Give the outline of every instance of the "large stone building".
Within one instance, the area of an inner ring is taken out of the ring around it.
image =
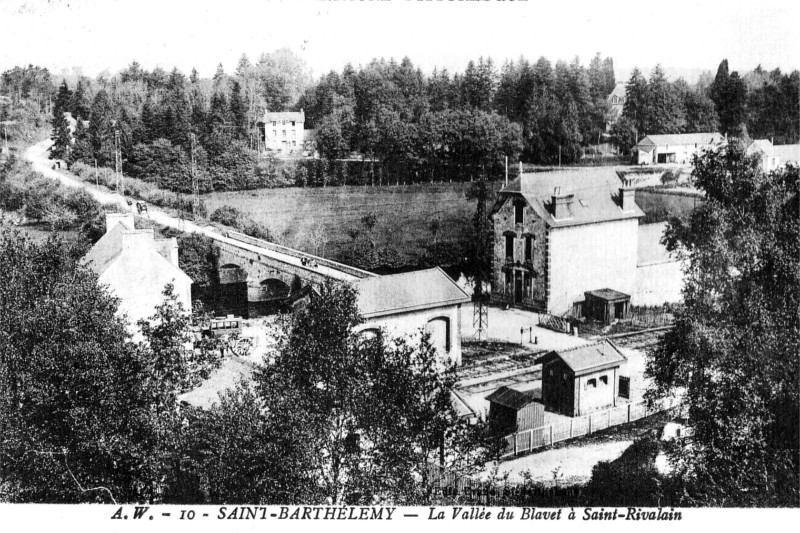
[[[359,329],[359,333],[376,334],[382,331],[391,337],[407,336],[413,338],[425,330],[429,333],[431,342],[441,356],[446,357],[458,365],[461,361],[461,306],[471,301],[464,291],[439,267],[414,272],[365,278],[354,282],[358,292],[357,304],[365,322]]]
[[[491,215],[494,231],[494,253],[492,297],[495,301],[560,315],[573,312],[573,306],[583,301],[585,292],[609,288],[629,295],[634,293],[637,283],[638,218],[644,215],[635,202],[633,187],[625,187],[612,168],[587,171],[565,171],[523,174],[500,191]]]
[[[155,239],[153,229],[135,229],[133,214],[106,214],[106,232],[85,256],[84,261],[99,277],[99,283],[107,286],[115,296],[120,299],[119,312],[126,315],[130,324],[136,324],[137,320],[150,318],[155,312],[155,308],[164,301],[163,292],[167,284],[172,283],[178,300],[187,311],[191,311],[191,290],[192,280],[178,267],[178,247],[176,239]]]
[[[608,95],[607,100],[610,110],[610,120],[607,124],[607,130],[610,130],[611,125],[619,119],[622,114],[626,98],[626,84],[623,82],[617,82],[612,92]]]
[[[299,112],[266,112],[264,116],[265,140],[265,145],[268,149],[288,152],[302,150],[304,142],[304,131],[305,117],[303,109]]]
[[[725,141],[721,134],[714,132],[708,133],[671,134],[657,135],[649,135],[640,140],[633,148],[633,152],[636,164],[662,164],[675,163],[683,165],[691,164],[693,155],[698,154],[705,149],[710,149],[718,146]]]

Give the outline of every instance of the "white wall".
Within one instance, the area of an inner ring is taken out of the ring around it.
[[[450,306],[367,319],[363,325],[359,327],[357,331],[376,328],[383,328],[388,336],[392,338],[407,336],[412,338],[412,343],[417,342],[421,331],[426,328],[433,328],[431,332],[435,337],[437,330],[442,333],[441,322],[436,322],[430,326],[428,325],[431,320],[441,316],[449,319],[450,327],[450,353],[439,353],[448,357],[457,364],[461,364],[461,345],[460,341],[461,331],[460,305],[452,305]],[[443,344],[433,339],[434,346]]]
[[[585,291],[608,288],[632,295],[636,282],[638,222],[635,218],[625,220],[552,229],[548,232],[548,311],[553,314],[562,314],[571,310],[573,302],[583,300]]]
[[[639,306],[659,306],[665,303],[677,303],[682,301],[683,274],[681,261],[671,261],[669,262],[657,263],[636,267],[636,284],[632,296],[632,304]]]

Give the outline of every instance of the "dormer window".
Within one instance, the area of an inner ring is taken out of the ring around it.
[[[515,224],[523,224],[524,220],[524,203],[520,201],[516,201],[514,205],[515,211]]]

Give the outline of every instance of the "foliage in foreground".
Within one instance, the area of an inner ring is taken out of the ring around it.
[[[757,159],[745,156],[743,145],[734,144],[695,159],[694,184],[706,193],[706,201],[698,205],[687,224],[673,219],[664,238],[669,248],[680,252],[689,264],[685,272],[684,310],[677,313],[675,328],[667,333],[648,365],[647,372],[655,381],[654,395],[682,393],[695,434],[690,444],[673,453],[679,477],[685,482],[683,504],[722,506],[796,505],[800,496],[799,464],[800,392],[798,388],[798,355],[800,348],[800,219],[798,211],[798,166],[791,166],[766,175],[760,170]]]

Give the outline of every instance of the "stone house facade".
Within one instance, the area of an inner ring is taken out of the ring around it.
[[[302,150],[304,145],[304,131],[305,117],[303,109],[299,112],[265,112],[264,119],[265,145],[268,149],[280,151],[295,151]]]
[[[584,292],[609,287],[631,295],[636,285],[638,230],[638,220],[643,214],[634,201],[634,188],[626,187],[611,168],[587,171],[570,171],[524,174],[500,191],[492,213],[494,236],[492,299],[497,302],[560,315],[571,312],[574,303],[582,301]]]

